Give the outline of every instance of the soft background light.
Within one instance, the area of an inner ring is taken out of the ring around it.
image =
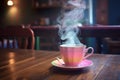
[[[14,4],[12,0],[9,0],[7,3],[8,6],[13,6],[13,4]]]

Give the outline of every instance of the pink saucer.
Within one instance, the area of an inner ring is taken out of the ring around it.
[[[93,62],[90,60],[86,60],[88,59],[83,60],[79,65],[74,67],[70,66],[65,66],[63,60],[61,59],[59,59],[63,62],[61,63],[57,60],[52,61],[51,64],[56,67],[69,69],[77,69],[89,67],[93,65]],[[63,64],[62,65],[62,63],[63,63]]]

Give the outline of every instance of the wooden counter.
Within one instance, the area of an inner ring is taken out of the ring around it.
[[[106,37],[119,38],[120,34],[120,26],[115,25],[113,26],[107,26],[100,25],[96,26],[87,26],[79,27],[80,30],[79,33],[78,37],[81,38],[83,38],[83,44],[86,37],[87,38],[92,37],[96,39],[97,45],[97,49],[96,51],[100,53],[101,53],[101,43],[103,38]],[[35,34],[35,36],[40,36],[42,38],[47,38],[47,40],[53,39],[52,40],[50,43],[52,43],[56,49],[57,50],[58,50],[58,46],[59,46],[60,39],[58,35],[58,28],[53,26],[46,26],[48,27],[44,26],[34,26],[30,27],[32,28]]]

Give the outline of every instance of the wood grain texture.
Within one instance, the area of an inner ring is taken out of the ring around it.
[[[111,55],[99,54],[95,54],[92,56],[87,59],[89,59],[93,61],[94,65],[90,67],[82,69],[72,70],[67,70],[58,68],[51,65],[51,63],[54,59],[55,61],[55,57],[60,57],[60,55],[59,51],[48,51],[34,50],[16,49],[0,49],[0,80],[118,80],[120,79],[119,74],[120,76],[120,64],[119,60],[120,56],[118,55]]]

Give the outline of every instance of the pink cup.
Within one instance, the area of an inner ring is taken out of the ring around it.
[[[85,45],[74,46],[76,45],[60,45],[60,50],[61,56],[66,66],[78,66],[82,60],[87,58],[93,54],[94,50],[92,47],[88,47],[87,49]],[[90,53],[86,55],[86,54],[88,51],[89,50],[91,49],[91,53]]]

